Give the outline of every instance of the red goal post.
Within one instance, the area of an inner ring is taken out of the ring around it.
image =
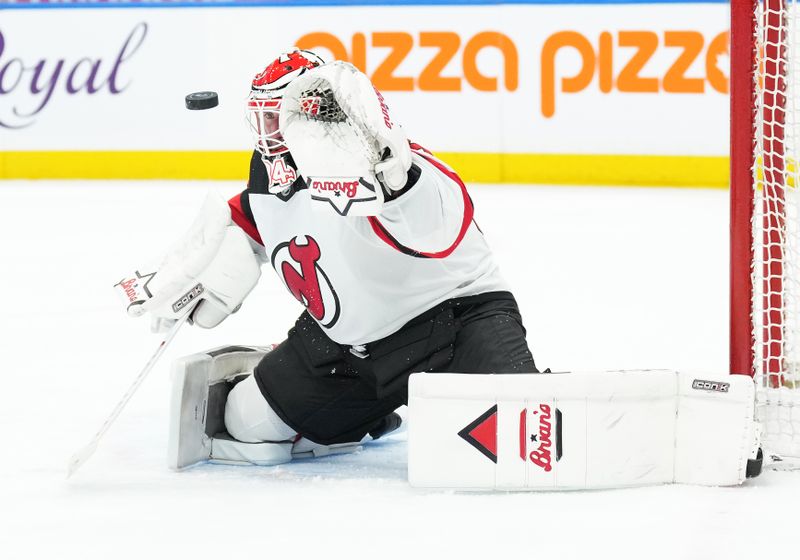
[[[800,454],[800,177],[798,170],[800,155],[800,44],[800,11],[793,0],[731,0],[731,70],[730,75],[731,147],[731,204],[730,373],[753,375],[758,389],[756,412],[764,430],[765,451],[777,461],[792,463]]]

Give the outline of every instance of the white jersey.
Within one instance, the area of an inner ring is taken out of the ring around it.
[[[474,221],[472,203],[463,183],[453,171],[422,148],[412,144],[414,165],[420,170],[419,179],[408,191],[386,202],[378,217],[342,216],[312,200],[309,189],[296,190],[289,198],[255,191],[252,187],[231,201],[233,219],[252,238],[263,246],[271,266],[294,297],[300,301],[333,341],[347,345],[362,345],[392,334],[410,320],[445,300],[488,292],[508,290],[484,238]]]

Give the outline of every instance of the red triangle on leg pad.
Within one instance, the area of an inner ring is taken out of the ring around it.
[[[497,405],[494,405],[459,432],[458,435],[492,461],[497,464]]]

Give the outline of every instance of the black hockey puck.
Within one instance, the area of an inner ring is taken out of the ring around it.
[[[218,106],[219,102],[218,93],[211,91],[204,91],[202,92],[195,92],[190,94],[185,97],[185,104],[187,109],[192,110],[200,110],[209,109]]]

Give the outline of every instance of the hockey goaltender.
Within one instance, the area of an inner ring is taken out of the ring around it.
[[[127,297],[130,315],[150,314],[155,328],[163,330],[189,314],[192,324],[212,329],[237,310],[260,278],[262,265],[268,264],[305,309],[280,345],[260,347],[224,347],[187,357],[175,363],[169,457],[170,467],[180,469],[205,461],[273,466],[297,458],[349,452],[400,427],[399,406],[409,404],[409,479],[413,485],[431,487],[522,489],[600,488],[675,482],[721,485],[738,484],[759,470],[758,430],[753,419],[753,382],[744,376],[696,376],[670,371],[539,374],[528,346],[518,306],[473,216],[473,205],[464,183],[452,169],[407,137],[368,78],[347,62],[326,63],[310,51],[295,49],[281,55],[253,78],[246,108],[255,143],[246,190],[227,202],[210,195],[190,231],[169,253],[155,273],[136,275],[117,284]]]

